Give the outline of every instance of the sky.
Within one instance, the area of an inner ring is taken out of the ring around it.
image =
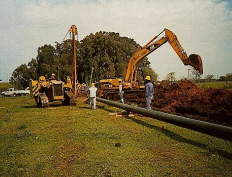
[[[211,73],[216,78],[228,73],[232,73],[232,4],[231,0],[88,0],[9,0],[0,0],[0,80],[7,81],[10,77],[16,67],[22,64],[27,64],[32,58],[36,58],[38,47],[48,44],[55,46],[55,42],[62,42],[71,25],[76,25],[78,30],[78,40],[81,40],[91,33],[95,34],[100,31],[117,32],[122,36],[132,38],[142,46],[166,28],[175,33],[187,54],[198,54],[202,57],[204,73],[202,79]],[[187,77],[189,66],[184,66],[170,45],[167,43],[149,55],[148,58],[151,63],[151,68],[157,72],[160,80],[164,79],[168,73],[175,72],[176,79]]]

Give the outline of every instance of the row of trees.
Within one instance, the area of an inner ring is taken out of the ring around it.
[[[206,75],[204,79],[202,79],[200,80],[206,82],[221,81],[232,81],[232,73],[228,73],[224,76],[220,76],[218,79],[218,75],[216,78],[214,75],[210,74]]]
[[[111,32],[101,32],[101,31],[94,34],[89,35],[79,42],[80,41],[76,41],[77,45],[77,76],[79,82],[89,83],[91,75],[92,68],[94,68],[93,77],[92,81],[94,82],[98,81],[103,78],[114,77],[124,77],[130,57],[134,54],[133,53],[141,46],[132,39],[127,37],[121,37],[119,33]],[[72,41],[69,39],[59,43],[57,41],[55,47],[47,44],[38,48],[38,53],[36,57],[31,60],[28,64],[23,64],[17,67],[13,72],[10,82],[14,85],[16,85],[20,88],[24,88],[28,86],[30,80],[37,80],[39,76],[43,75],[48,79],[52,73],[55,73],[57,78],[58,76],[60,80],[66,80],[66,77],[72,75],[72,64],[73,56]],[[155,80],[157,79],[157,75],[154,70],[150,69],[150,63],[146,57],[138,63],[138,68],[144,68],[142,78],[149,74]]]
[[[220,76],[220,78],[218,78],[218,75],[216,79],[215,76],[211,74],[206,75],[205,77],[201,79],[199,72],[197,72],[193,69],[190,69],[190,73],[191,72],[188,77],[188,78],[183,77],[182,80],[191,80],[197,82],[206,82],[223,81],[232,81],[232,73],[229,73],[224,76]],[[175,76],[175,72],[172,72],[168,73],[165,79],[171,82],[175,81],[176,80]]]

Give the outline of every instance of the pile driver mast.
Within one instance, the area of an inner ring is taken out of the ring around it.
[[[72,83],[74,83],[74,92],[76,98],[77,90],[77,86],[76,88],[77,82],[76,84],[77,80],[77,76],[76,63],[76,42],[75,37],[78,33],[76,25],[72,25],[69,30],[70,33],[72,33],[72,41],[73,47],[72,45],[73,49],[73,58],[72,73]]]

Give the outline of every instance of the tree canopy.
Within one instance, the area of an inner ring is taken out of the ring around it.
[[[79,42],[77,40],[77,77],[79,82],[89,83],[90,79],[91,73],[92,68],[94,68],[93,77],[93,81],[96,82],[103,78],[116,77],[124,77],[130,57],[134,54],[134,52],[140,48],[140,45],[136,43],[133,39],[126,37],[121,37],[119,33],[111,32],[103,32],[101,31],[94,34],[92,33]],[[30,78],[32,80],[38,79],[42,75],[49,79],[52,73],[55,73],[57,78],[59,77],[60,80],[66,80],[66,76],[72,76],[72,66],[73,56],[72,41],[69,39],[59,43],[57,41],[55,47],[46,44],[38,48],[36,59],[32,59],[27,65],[25,64],[18,66],[14,71],[10,82],[22,88],[28,86]],[[150,68],[150,63],[146,57],[140,61],[138,65],[139,68],[144,68],[143,77],[146,75],[152,75],[154,81],[157,77],[155,71]]]

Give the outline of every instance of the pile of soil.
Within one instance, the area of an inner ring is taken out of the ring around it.
[[[173,114],[181,115],[189,117],[207,121],[232,126],[232,91],[225,89],[215,89],[211,88],[207,89],[202,89],[198,88],[195,84],[189,81],[183,81],[179,83],[167,84],[162,84],[154,87],[154,99],[152,102],[152,109],[161,111]],[[140,102],[138,99],[138,103],[141,107],[145,107],[145,101],[140,98]]]

